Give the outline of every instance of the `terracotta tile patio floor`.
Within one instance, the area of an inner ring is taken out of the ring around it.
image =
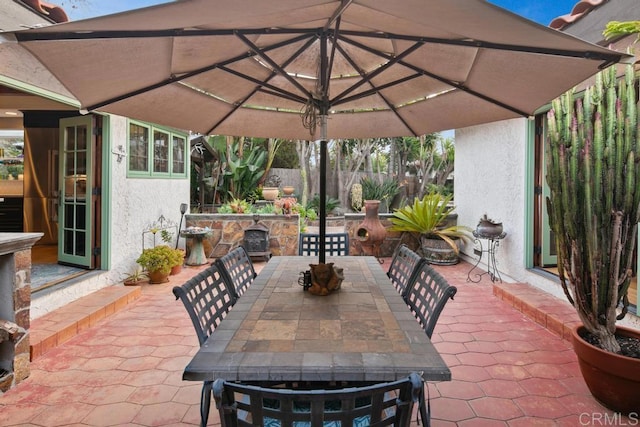
[[[202,269],[192,267],[175,276],[167,284],[142,286],[140,295],[126,296],[128,303],[122,304],[122,296],[109,299],[109,308],[97,310],[93,303],[74,305],[75,332],[67,320],[65,333],[52,336],[42,331],[56,328],[53,324],[65,318],[64,308],[33,322],[32,331],[41,354],[31,363],[31,376],[0,397],[0,426],[167,426],[198,425],[201,383],[181,381],[182,370],[196,351],[198,343],[190,321],[180,302],[174,299],[171,289]],[[603,420],[614,420],[619,425],[631,425],[632,419],[621,418],[599,405],[591,396],[582,379],[576,359],[568,341],[561,337],[575,318],[565,302],[545,295],[524,284],[505,283],[494,287],[486,274],[478,284],[466,282],[470,264],[462,262],[456,266],[436,267],[459,290],[454,300],[447,304],[435,330],[432,340],[452,370],[453,381],[429,384],[433,426],[573,426],[602,425]],[[218,414],[212,409],[209,426],[219,425]],[[85,318],[77,318],[80,305],[86,307]],[[55,345],[43,346],[43,339],[58,340]]]

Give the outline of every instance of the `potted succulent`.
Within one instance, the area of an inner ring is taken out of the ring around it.
[[[472,236],[470,227],[458,225],[447,225],[447,221],[455,208],[451,203],[453,195],[444,196],[436,192],[431,192],[421,199],[416,197],[412,205],[407,205],[394,211],[389,219],[393,225],[388,231],[402,231],[419,233],[423,255],[431,264],[448,265],[456,264],[459,260],[459,251],[461,243],[471,240]]]
[[[621,348],[638,346],[639,331],[615,325],[627,312],[628,301],[627,294],[634,266],[640,198],[640,173],[638,169],[640,150],[637,131],[638,115],[635,90],[637,83],[633,67],[629,64],[624,81],[616,82],[616,67],[611,67],[597,75],[595,85],[586,90],[583,98],[576,99],[570,91],[554,101],[548,115],[547,174],[546,179],[551,191],[547,201],[551,228],[555,234],[560,282],[569,301],[576,309],[582,324],[573,330],[573,342],[583,376],[592,394],[604,405],[619,412],[626,413],[640,409],[640,359],[621,352]]]
[[[180,248],[175,248],[173,249],[175,258],[174,259],[174,263],[175,263],[172,267],[170,273],[170,275],[174,275],[180,273],[182,270],[182,268],[186,254],[185,250]]]
[[[142,253],[136,261],[144,270],[149,277],[150,283],[154,284],[168,282],[168,277],[172,268],[177,262],[177,257],[176,250],[166,245],[159,245],[152,248],[144,249]]]
[[[126,286],[133,286],[138,285],[142,282],[148,279],[147,275],[145,274],[143,270],[137,267],[136,268],[129,276],[128,276],[124,279],[123,284]]]

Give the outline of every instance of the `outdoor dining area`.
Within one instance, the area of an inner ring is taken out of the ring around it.
[[[391,260],[393,277],[399,285],[398,292],[376,258],[357,256],[329,257],[327,263],[318,264],[314,256],[282,256],[272,258],[257,276],[246,250],[241,245],[218,260],[210,267],[173,291],[183,302],[194,324],[201,347],[185,369],[183,379],[203,382],[201,410],[203,426],[207,425],[212,391],[224,425],[237,425],[239,418],[249,418],[258,426],[270,421],[286,425],[293,420],[318,425],[331,421],[384,425],[409,426],[412,405],[417,404],[423,423],[429,425],[429,415],[422,384],[424,380],[445,381],[452,379],[450,370],[430,341],[430,333],[444,304],[456,291],[425,263],[414,262],[420,258],[403,244]],[[300,283],[299,274],[310,267],[310,283]],[[251,401],[243,402],[235,399],[233,391],[244,394]],[[380,391],[396,390],[400,394],[392,399]],[[263,404],[269,399],[284,399],[280,405]],[[314,288],[324,287],[328,292],[313,292]]]
[[[0,425],[70,425],[235,425],[236,419],[265,417],[265,425],[286,425],[287,419],[310,423],[317,419],[348,421],[348,425],[370,425],[376,417],[387,418],[387,425],[456,425],[593,425],[593,419],[621,416],[602,407],[590,394],[583,381],[571,345],[495,295],[488,277],[477,283],[467,283],[468,262],[446,267],[428,265],[414,252],[401,245],[392,258],[381,259],[365,256],[326,257],[343,271],[340,287],[326,296],[311,295],[298,281],[318,258],[310,256],[274,256],[268,261],[252,262],[241,247],[208,265],[188,267],[165,284],[143,286],[142,297],[33,361],[30,377],[0,398]],[[307,405],[293,405],[300,399]]]

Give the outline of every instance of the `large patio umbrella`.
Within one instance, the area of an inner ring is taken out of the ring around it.
[[[327,139],[410,136],[534,114],[535,110],[571,87],[625,56],[529,21],[481,0],[185,0],[108,16],[12,33],[19,44],[33,54],[77,97],[85,110],[99,110],[206,134],[321,140],[320,189],[320,242],[325,244],[326,150]],[[324,247],[320,249],[320,262],[324,262]]]

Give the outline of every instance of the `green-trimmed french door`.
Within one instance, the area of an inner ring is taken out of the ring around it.
[[[542,193],[542,212],[541,225],[542,223],[540,240],[541,246],[541,262],[543,267],[556,266],[557,264],[557,258],[554,234],[550,227],[549,216],[546,202],[547,198],[550,194],[550,189],[546,182],[546,164],[545,157],[546,143],[547,127],[546,117],[542,122],[542,157],[541,155],[542,181],[541,185]]]
[[[60,119],[60,145],[59,150],[60,192],[58,234],[58,262],[89,268],[94,268],[93,261],[93,214],[92,197],[93,167],[92,163],[94,142],[93,119],[91,115]]]

